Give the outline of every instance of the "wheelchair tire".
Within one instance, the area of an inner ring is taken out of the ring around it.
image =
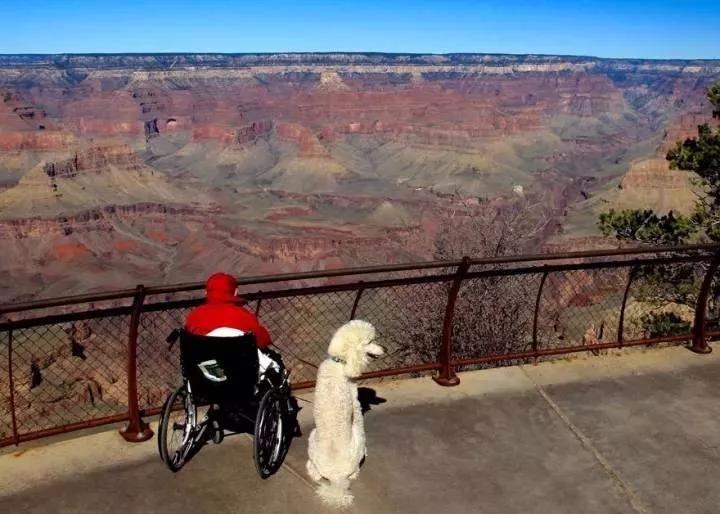
[[[277,472],[284,460],[288,450],[291,436],[291,422],[287,407],[288,403],[286,394],[274,388],[267,391],[261,399],[256,416],[253,442],[254,460],[257,472],[262,479],[267,478]]]
[[[168,396],[163,408],[159,426],[158,443],[161,459],[171,471],[176,472],[183,466],[194,442],[195,434],[195,427],[197,415],[195,406],[188,394],[185,386],[181,386]]]

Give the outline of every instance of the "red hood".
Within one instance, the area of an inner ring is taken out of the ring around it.
[[[234,277],[228,274],[222,273],[213,274],[207,281],[206,286],[207,303],[231,303],[237,301],[235,293],[237,287],[237,283]]]

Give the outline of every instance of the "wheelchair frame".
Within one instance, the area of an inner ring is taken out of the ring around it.
[[[256,470],[261,478],[266,478],[277,472],[287,453],[293,433],[293,419],[294,411],[290,392],[289,373],[282,367],[281,372],[273,374],[264,373],[256,383],[255,390],[249,402],[230,406],[239,408],[230,412],[223,412],[223,407],[216,404],[210,404],[206,413],[199,420],[198,409],[199,405],[194,394],[190,378],[183,372],[183,384],[167,397],[160,417],[158,441],[158,448],[161,459],[171,471],[176,472],[180,470],[209,438],[218,445],[222,441],[224,430],[221,421],[223,416],[231,414],[236,415],[253,425],[253,453]],[[168,339],[171,346],[183,332],[174,331]],[[176,443],[174,436],[181,436]]]

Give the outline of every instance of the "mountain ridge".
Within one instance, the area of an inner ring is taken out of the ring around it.
[[[666,66],[720,66],[720,59],[673,59],[617,58],[576,55],[482,53],[444,53],[440,54],[377,52],[301,52],[237,53],[152,52],[148,53],[70,53],[48,54],[0,54],[0,66],[24,66],[43,65],[61,67],[70,67],[95,66],[102,63],[153,69],[169,66],[177,67],[198,65],[227,67],[232,66],[242,67],[273,64],[281,65],[294,64],[362,65],[383,64],[430,66],[443,65],[504,64],[548,64],[563,61],[574,64],[589,63],[611,67],[632,65],[637,66],[649,65]]]

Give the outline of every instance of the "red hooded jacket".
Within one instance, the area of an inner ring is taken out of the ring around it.
[[[207,299],[206,303],[196,308],[189,314],[184,328],[193,334],[204,335],[218,328],[226,327],[240,330],[253,332],[256,338],[256,343],[259,348],[267,348],[271,342],[269,333],[260,323],[255,315],[238,304],[239,299],[235,294],[238,282],[230,275],[222,273],[216,273],[209,278],[206,285]]]

